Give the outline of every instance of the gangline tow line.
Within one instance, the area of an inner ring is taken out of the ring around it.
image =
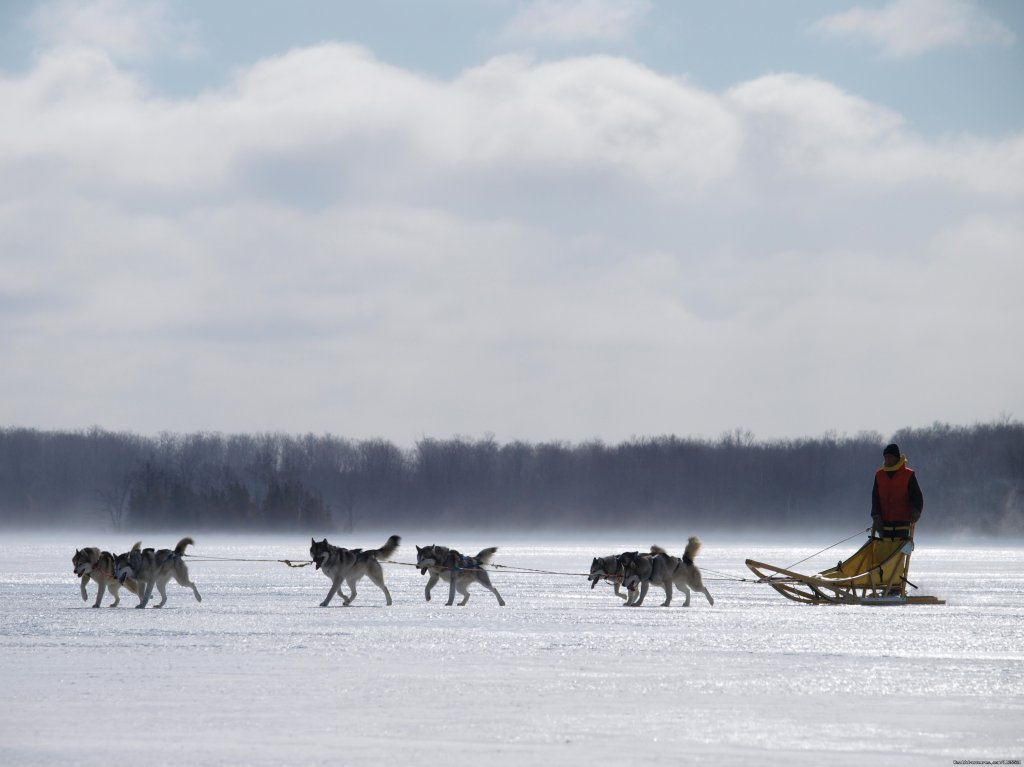
[[[252,558],[239,558],[221,557],[205,555],[194,555],[186,553],[181,555],[195,561],[232,562],[269,562],[282,563],[293,568],[300,568],[313,564],[313,560],[268,559]]]
[[[485,568],[481,567],[477,568],[463,567],[453,568],[434,565],[428,566],[433,569],[456,569],[460,571],[470,572],[480,570],[501,570],[516,574],[537,574],[591,578],[596,573],[559,571],[529,568],[511,565],[491,564]],[[314,563],[314,560],[301,560],[258,558],[242,558],[222,557],[207,555],[196,555],[186,553],[182,555],[193,561],[228,562],[248,562],[281,563],[293,568],[302,568]],[[701,567],[701,573],[708,573],[716,577],[704,578],[715,581],[724,580],[742,582],[755,582],[755,579],[741,577]],[[414,563],[383,559],[379,563],[411,567],[422,569],[421,565]],[[601,577],[615,578],[620,577],[610,573],[602,573]]]

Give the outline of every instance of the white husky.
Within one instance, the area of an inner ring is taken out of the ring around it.
[[[452,605],[456,591],[464,596],[459,605],[464,606],[469,600],[469,586],[473,583],[478,583],[495,595],[499,606],[505,606],[505,602],[498,591],[491,583],[488,573],[483,568],[497,551],[497,547],[492,547],[482,550],[474,557],[466,557],[456,550],[435,544],[430,546],[422,547],[417,546],[417,566],[423,574],[431,572],[425,590],[426,601],[430,601],[432,588],[440,578],[450,583],[448,606]]]
[[[690,536],[683,558],[671,556],[658,546],[652,546],[650,554],[641,554],[634,552],[622,555],[624,568],[623,583],[630,595],[624,606],[641,606],[651,584],[663,587],[667,597],[661,606],[667,607],[671,604],[673,593],[673,586],[682,590],[686,596],[684,607],[690,607],[691,589],[703,593],[711,606],[715,601],[702,582],[701,574],[693,560],[701,546],[700,538]]]
[[[140,601],[136,608],[146,608],[155,586],[158,590],[162,599],[155,607],[162,607],[166,602],[166,585],[172,577],[181,585],[192,589],[196,600],[201,603],[202,599],[194,583],[190,581],[187,567],[182,557],[187,547],[194,544],[193,538],[185,537],[179,541],[174,550],[164,549],[155,551],[151,548],[140,550],[136,549],[116,556],[114,574],[118,581],[123,584],[130,578],[138,582]]]
[[[113,554],[95,547],[87,547],[76,551],[72,559],[75,574],[80,577],[80,588],[83,601],[89,601],[86,586],[90,580],[96,583],[98,587],[94,608],[100,607],[105,591],[109,590],[114,599],[109,607],[117,607],[120,601],[119,590],[122,585],[114,576],[115,567]],[[123,586],[133,593],[139,594],[137,581],[129,578],[124,581]],[[133,550],[141,550],[141,540],[133,546]]]

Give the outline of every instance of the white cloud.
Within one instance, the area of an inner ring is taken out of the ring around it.
[[[62,47],[79,47],[96,48],[115,58],[129,60],[143,60],[164,54],[189,56],[198,51],[195,30],[189,25],[176,21],[166,0],[53,0],[36,9],[29,21],[29,27],[43,48]]]
[[[536,65],[519,58],[499,58],[449,83],[440,83],[382,64],[361,48],[329,44],[264,61],[239,76],[231,88],[182,103],[149,98],[135,80],[117,70],[105,56],[79,50],[54,52],[24,79],[0,81],[0,94],[19,117],[0,126],[0,160],[11,162],[58,162],[62,170],[91,186],[109,184],[196,191],[224,189],[239,168],[285,154],[294,162],[330,155],[336,161],[371,166],[375,184],[403,186],[441,172],[603,174],[656,186],[665,194],[686,196],[731,174],[741,138],[736,121],[715,96],[661,76],[625,60],[599,57]]]
[[[32,70],[0,81],[0,241],[0,349],[8,375],[0,378],[0,421],[41,427],[101,424],[113,428],[323,431],[410,441],[420,435],[495,432],[499,438],[616,439],[646,433],[711,434],[739,425],[766,436],[972,420],[977,397],[1011,410],[1021,365],[1008,353],[1024,315],[1011,290],[1024,282],[1024,236],[1019,223],[1024,137],[925,140],[909,130],[901,115],[822,80],[796,75],[766,75],[716,95],[620,58],[586,57],[546,63],[503,56],[445,82],[387,65],[357,46],[324,45],[261,61],[223,88],[179,101],[157,98],[101,51],[65,47],[39,58]],[[890,314],[904,318],[902,361],[927,388],[909,398],[880,396],[876,369]],[[317,183],[323,188],[311,203],[301,196]]]
[[[859,7],[823,19],[813,26],[814,30],[826,36],[862,40],[878,47],[885,56],[896,58],[912,57],[937,49],[951,46],[1010,45],[1015,42],[1015,35],[1008,27],[967,0],[895,0],[881,9]]]
[[[853,185],[883,190],[935,184],[951,190],[964,190],[1009,201],[1024,197],[1024,134],[989,141],[971,137],[950,137],[928,142],[909,131],[900,115],[847,92],[830,83],[800,75],[785,74],[764,76],[729,89],[725,100],[738,112],[747,131],[749,150],[760,153],[759,160],[773,159],[784,175],[815,177],[846,187]]]
[[[566,44],[581,42],[621,43],[629,39],[650,10],[651,6],[650,0],[532,0],[521,7],[500,33],[500,37],[509,41]]]

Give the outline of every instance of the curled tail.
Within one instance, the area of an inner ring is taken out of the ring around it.
[[[651,555],[663,555],[667,553],[663,548],[657,545],[652,545],[650,549]]]
[[[190,537],[185,537],[180,540],[176,546],[174,550],[175,555],[180,557],[185,553],[185,549],[190,545],[194,545],[195,544],[194,540]]]
[[[701,547],[702,543],[698,536],[693,536],[689,538],[684,554],[684,560],[688,560],[692,562]]]
[[[497,547],[490,547],[480,551],[475,558],[480,565],[484,565],[489,563],[491,559],[498,549]]]
[[[400,536],[396,535],[392,535],[382,547],[370,553],[379,558],[389,558],[398,548],[401,540]]]

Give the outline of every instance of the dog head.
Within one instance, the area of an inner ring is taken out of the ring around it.
[[[314,563],[316,569],[320,569],[330,554],[331,547],[326,538],[322,541],[318,542],[311,538],[310,558]]]
[[[80,577],[87,575],[91,572],[94,564],[98,561],[100,553],[99,549],[94,547],[88,547],[77,551],[72,559],[74,573]]]
[[[429,568],[438,566],[443,559],[448,550],[447,547],[440,546],[434,544],[423,547],[416,546],[417,552],[417,567],[420,571],[421,575],[426,573]]]
[[[623,586],[629,591],[635,591],[641,582],[640,576],[634,572],[635,573],[628,573],[623,579]]]
[[[603,578],[612,578],[619,574],[621,568],[615,555],[605,557],[595,557],[592,562],[588,579],[592,584],[591,588],[594,589],[599,581]]]
[[[119,554],[114,561],[114,576],[122,585],[127,578],[137,578],[140,571],[142,558],[142,552],[137,548],[133,548],[130,552]]]
[[[630,590],[634,590],[643,579],[650,576],[651,566],[651,556],[633,552],[624,552],[619,558],[622,568],[623,586]]]

